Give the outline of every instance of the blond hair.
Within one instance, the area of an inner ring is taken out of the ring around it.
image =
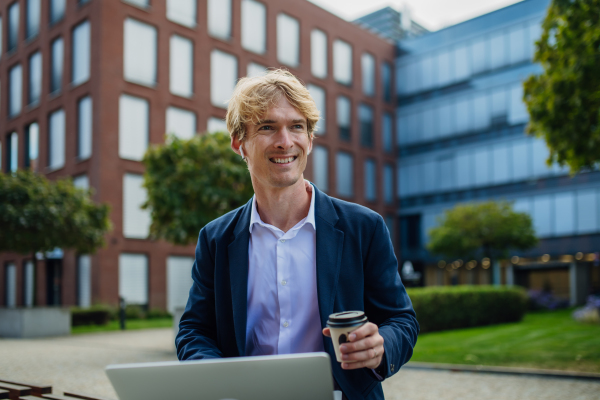
[[[289,71],[281,69],[267,71],[267,75],[255,77],[245,77],[239,80],[236,86],[232,97],[229,102],[226,117],[226,124],[231,137],[236,138],[241,141],[247,136],[246,123],[252,123],[257,124],[271,106],[275,105],[282,96],[307,119],[307,133],[312,140],[319,117],[319,112],[314,101],[310,95],[308,89]]]

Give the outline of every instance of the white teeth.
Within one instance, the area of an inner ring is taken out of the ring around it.
[[[273,158],[272,161],[276,163],[288,163],[293,161],[294,159],[294,157],[290,157],[282,159],[278,158]]]

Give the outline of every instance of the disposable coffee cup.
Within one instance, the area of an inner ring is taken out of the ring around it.
[[[368,320],[363,311],[346,311],[348,312],[343,312],[331,314],[327,322],[327,326],[330,330],[337,361],[342,363],[342,356],[340,350],[340,345],[344,343],[348,342],[348,337],[350,333],[367,323]]]

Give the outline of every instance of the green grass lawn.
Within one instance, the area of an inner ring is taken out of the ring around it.
[[[173,326],[173,318],[157,318],[155,319],[144,319],[130,320],[126,321],[126,330],[134,330],[156,328],[167,328]],[[72,327],[71,332],[72,334],[93,333],[98,332],[115,331],[120,330],[119,321],[111,321],[106,325],[89,325]]]
[[[441,332],[426,333],[419,336],[412,361],[442,363],[523,367],[592,372],[600,373],[600,325],[590,325],[577,322],[571,318],[572,309],[549,312],[528,313],[522,322]]]

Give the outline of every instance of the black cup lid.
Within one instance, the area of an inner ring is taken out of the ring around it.
[[[345,311],[347,312],[342,312],[331,314],[326,324],[333,327],[338,326],[350,326],[364,323],[368,321],[363,311]]]

